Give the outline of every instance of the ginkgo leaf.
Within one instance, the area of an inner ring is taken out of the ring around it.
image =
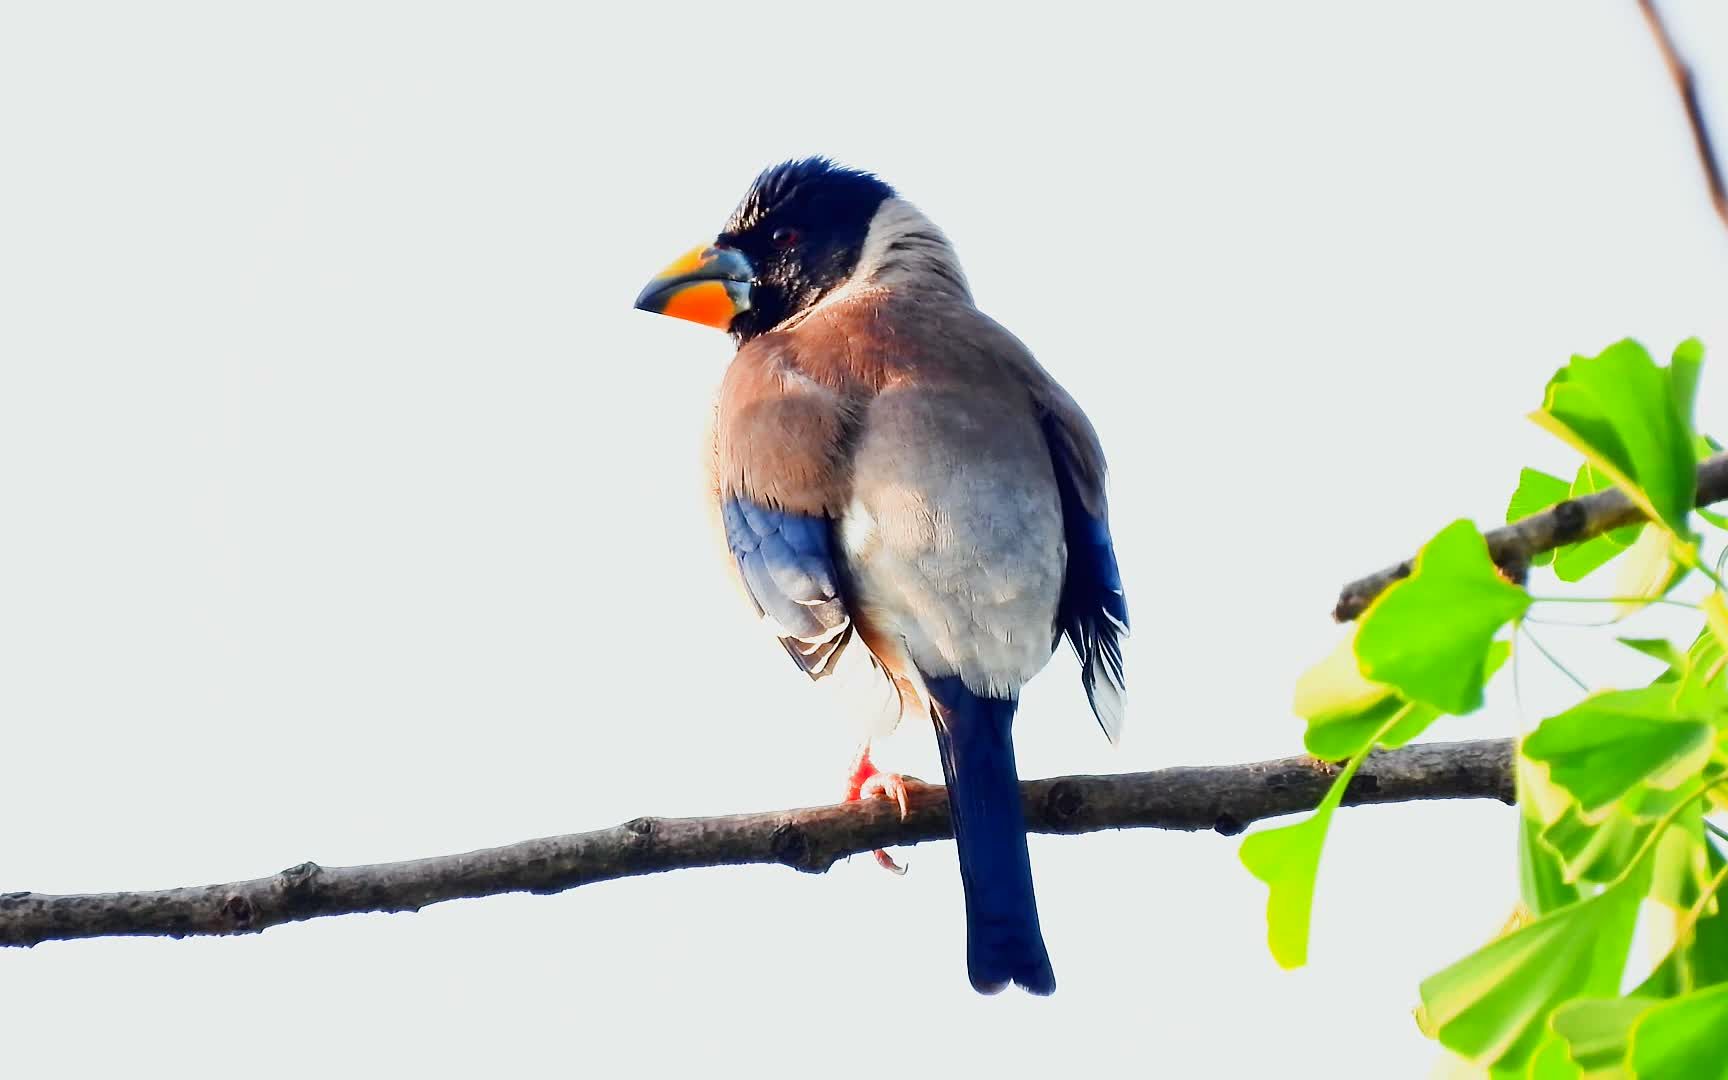
[[[1542,825],[1527,812],[1522,812],[1521,816],[1518,844],[1521,898],[1534,915],[1541,916],[1581,899],[1582,892],[1578,885],[1566,877],[1564,865],[1552,848],[1540,840]]]
[[[1422,982],[1418,1023],[1430,1037],[1481,1066],[1518,1067],[1524,1065],[1547,1036],[1546,1019],[1557,1004],[1576,997],[1609,997],[1616,994],[1635,923],[1640,893],[1631,880],[1548,915],[1489,944]]]
[[[1488,670],[1488,656],[1494,635],[1509,620],[1521,616],[1530,604],[1529,594],[1500,577],[1474,524],[1464,519],[1447,526],[1419,551],[1411,575],[1386,589],[1362,616],[1354,647],[1364,677],[1391,686],[1407,698],[1446,713],[1463,715],[1481,707]]]
[[[1562,478],[1525,466],[1520,472],[1520,481],[1509,501],[1505,518],[1508,524],[1527,518],[1571,497],[1571,486]],[[1540,552],[1531,559],[1532,566],[1546,566],[1554,560],[1554,551]]]
[[[1633,544],[1644,530],[1644,523],[1636,523],[1557,549],[1554,567],[1556,575],[1567,582],[1577,582],[1618,556]],[[1586,463],[1580,466],[1569,490],[1569,497],[1576,498],[1607,490],[1615,486],[1613,480],[1606,474]]]
[[[1723,447],[1721,443],[1708,435],[1698,434],[1695,438],[1694,444],[1695,454],[1700,462],[1722,451]],[[1717,528],[1728,530],[1728,517],[1702,506],[1694,507],[1694,513]]]
[[[1652,601],[1668,594],[1686,574],[1686,568],[1674,555],[1674,547],[1671,537],[1664,530],[1644,529],[1619,561],[1614,585],[1609,590],[1614,597],[1620,598],[1615,607],[1617,615],[1626,615],[1643,609]]]
[[[1723,1080],[1728,1077],[1728,1054],[1725,1050],[1725,1034],[1728,1030],[1728,984],[1722,984],[1663,1003],[1645,1012],[1632,1029],[1630,1058],[1633,1074],[1641,1080]]]
[[[1693,802],[1686,806],[1657,840],[1653,857],[1653,871],[1649,899],[1664,905],[1677,914],[1687,912],[1704,894],[1710,879],[1701,803]]]
[[[1301,823],[1265,829],[1247,836],[1240,849],[1240,858],[1246,868],[1269,887],[1267,922],[1268,945],[1276,962],[1287,971],[1306,964],[1315,880],[1333,808],[1324,805]]]
[[[1603,883],[1615,880],[1631,861],[1653,827],[1653,822],[1641,819],[1616,805],[1614,812],[1588,818],[1573,801],[1558,818],[1544,827],[1539,835],[1539,842],[1559,859],[1565,881]]]
[[[1330,821],[1367,752],[1366,748],[1349,761],[1314,812],[1304,821],[1261,830],[1245,837],[1238,854],[1245,867],[1268,886],[1267,922],[1268,944],[1276,962],[1287,970],[1306,964],[1315,880]]]
[[[1676,939],[1662,960],[1645,980],[1633,991],[1634,995],[1661,998],[1675,997],[1695,989],[1728,983],[1728,896],[1717,895],[1713,904],[1707,904],[1693,923],[1690,912],[1676,914],[1674,918],[1681,924],[1676,931]],[[1712,881],[1728,864],[1720,850],[1714,844],[1705,842],[1706,873]]]
[[[1673,350],[1668,371],[1671,394],[1679,417],[1688,429],[1692,428],[1698,384],[1701,376],[1706,347],[1695,337],[1683,341]],[[1695,444],[1699,437],[1694,436]]]
[[[1343,640],[1325,660],[1307,670],[1298,681],[1292,709],[1308,723],[1304,744],[1309,753],[1325,760],[1344,760],[1375,744],[1388,748],[1399,748],[1422,734],[1443,713],[1432,706],[1408,700],[1391,687],[1362,677],[1354,651],[1354,635]],[[1485,666],[1486,676],[1491,678],[1510,656],[1510,643],[1494,641],[1489,650]]]
[[[1491,1069],[1488,1074],[1490,1080],[1584,1080],[1584,1072],[1571,1058],[1565,1041],[1552,1033],[1542,1044],[1527,1064],[1515,1068]]]
[[[1721,591],[1712,591],[1701,604],[1706,620],[1706,624],[1712,634],[1723,647],[1728,648],[1728,605]]]
[[[1657,999],[1644,997],[1606,998],[1581,998],[1567,1003],[1556,1009],[1550,1020],[1550,1026],[1566,1045],[1569,1058],[1589,1076],[1623,1063],[1628,1055],[1633,1027],[1649,1010],[1662,1003]]]
[[[1522,752],[1528,759],[1546,764],[1550,778],[1576,798],[1586,815],[1599,811],[1642,784],[1670,790],[1698,773],[1709,758],[1714,743],[1715,729],[1706,721],[1674,715],[1674,689],[1659,685],[1636,690],[1600,692],[1566,711],[1543,721],[1522,743]]]
[[[1549,381],[1543,407],[1530,418],[1584,454],[1591,465],[1607,474],[1654,520],[1662,521],[1675,535],[1685,535],[1695,487],[1696,458],[1689,411],[1697,364],[1685,345],[1675,359],[1680,371],[1658,367],[1639,343],[1628,339],[1611,346],[1595,357],[1576,356]]]
[[[1675,681],[1683,677],[1688,669],[1689,663],[1685,655],[1681,653],[1668,638],[1618,638],[1621,643],[1667,665],[1668,670],[1658,677],[1657,682]]]
[[[1304,742],[1309,753],[1326,760],[1343,760],[1365,749],[1374,735],[1404,704],[1392,687],[1363,678],[1354,655],[1355,627],[1324,660],[1305,671],[1296,684],[1292,710],[1309,723]]]

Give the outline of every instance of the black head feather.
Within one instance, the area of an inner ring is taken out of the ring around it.
[[[740,250],[757,270],[751,293],[751,309],[736,317],[730,331],[743,342],[768,330],[815,305],[822,297],[847,280],[858,264],[870,223],[881,204],[895,196],[894,189],[869,172],[844,167],[824,157],[812,157],[773,165],[757,177],[719,235],[718,243]]]

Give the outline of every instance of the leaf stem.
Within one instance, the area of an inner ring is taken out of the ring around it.
[[[1675,928],[1673,949],[1677,951],[1684,947],[1687,940],[1694,933],[1696,925],[1714,896],[1728,878],[1728,865],[1724,865],[1713,877],[1708,885]],[[1681,953],[1680,969],[1682,976],[1681,994],[1692,992],[1695,977],[1689,957]]]
[[[1721,826],[1707,819],[1703,819],[1703,823],[1706,829],[1721,839],[1728,840],[1728,831]]]
[[[1699,610],[1699,604],[1665,597],[1581,597],[1531,596],[1534,603],[1603,603],[1626,604],[1661,604]]]
[[[1340,805],[1347,786],[1361,765],[1379,742],[1403,717],[1405,710],[1401,709],[1385,722],[1363,748],[1349,759],[1332,787],[1316,808],[1316,813],[1324,810],[1335,809]]]
[[[1572,671],[1558,660],[1521,622],[1518,629],[1542,655],[1582,691],[1587,694],[1592,692],[1590,687]]]
[[[1670,809],[1657,823],[1628,864],[1607,888],[1617,887],[1626,881],[1631,873],[1655,850],[1656,844],[1668,827],[1688,808],[1697,800],[1728,781],[1728,773],[1704,785]]]

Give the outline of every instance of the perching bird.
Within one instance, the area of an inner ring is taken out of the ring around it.
[[[903,711],[928,712],[934,722],[956,836],[965,899],[970,983],[985,994],[1015,983],[1038,995],[1056,987],[1038,920],[1010,729],[1020,688],[1045,665],[1063,634],[1079,656],[1082,681],[1098,721],[1114,741],[1124,715],[1121,639],[1127,633],[1127,610],[1107,521],[1102,450],[1088,418],[1015,337],[976,308],[953,248],[933,222],[870,174],[815,158],[773,166],[759,175],[714,241],[679,258],[641,292],[636,307],[726,329],[740,344],[720,389],[714,447],[715,484],[728,545],[750,596],[795,663],[814,679],[826,675],[855,636],[898,690]],[[901,778],[876,772],[865,744],[851,790],[905,799]]]

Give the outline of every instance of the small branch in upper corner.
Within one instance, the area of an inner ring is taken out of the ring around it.
[[[1516,579],[1537,555],[1644,520],[1643,512],[1619,489],[1612,489],[1558,503],[1548,509],[1484,534],[1493,562]],[[1333,613],[1335,620],[1345,622],[1356,619],[1383,590],[1412,572],[1413,560],[1407,560],[1347,584],[1341,591]],[[1728,452],[1707,458],[1698,467],[1695,505],[1702,507],[1728,498]]]
[[[1709,127],[1704,115],[1693,70],[1681,55],[1654,0],[1639,0],[1639,6],[1656,42],[1680,96],[1693,137],[1694,147],[1703,169],[1710,198],[1718,216],[1728,227],[1728,191],[1714,147]]]

